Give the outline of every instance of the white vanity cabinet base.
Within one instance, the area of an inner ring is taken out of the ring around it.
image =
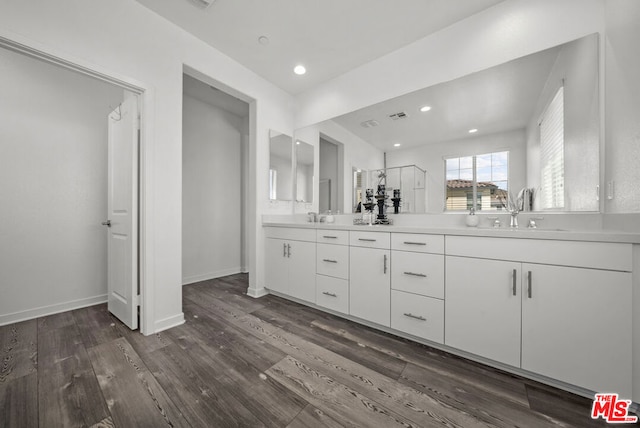
[[[321,275],[316,275],[316,303],[317,305],[331,310],[337,312],[347,314],[349,313],[349,284],[348,280]]]
[[[431,341],[442,344],[444,341],[444,301],[442,300],[399,291],[391,290],[391,328]]]
[[[616,392],[625,397],[631,397],[632,383],[632,283],[631,273],[555,266],[523,264],[522,329],[522,368],[598,392]],[[531,299],[528,292],[528,272],[532,272],[531,281]]]

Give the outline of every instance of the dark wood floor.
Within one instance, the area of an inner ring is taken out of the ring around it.
[[[532,382],[272,296],[255,299],[245,296],[247,275],[236,275],[183,287],[186,324],[149,337],[128,330],[101,305],[1,327],[0,422],[1,427],[232,427],[353,427],[490,427],[582,427],[607,425],[589,418],[591,401]]]

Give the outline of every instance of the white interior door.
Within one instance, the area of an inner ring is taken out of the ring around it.
[[[108,310],[133,330],[138,328],[138,170],[138,117],[137,98],[131,95],[108,116],[108,219],[104,224],[108,226]]]

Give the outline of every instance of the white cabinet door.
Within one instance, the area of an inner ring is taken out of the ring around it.
[[[390,323],[390,250],[358,247],[350,247],[350,273],[349,277],[350,291],[349,303],[350,307],[350,314],[356,317],[389,327]]]
[[[521,298],[520,263],[462,257],[446,256],[445,329],[445,341],[446,345],[517,367],[520,367]]]
[[[280,239],[267,238],[265,246],[266,247],[265,264],[265,285],[267,289],[285,294],[289,294],[289,290],[287,248],[287,242]]]
[[[287,241],[288,249],[289,281],[289,295],[302,300],[310,302],[315,302],[316,289],[315,288],[316,266],[316,244],[313,242]]]
[[[595,391],[616,392],[625,397],[631,397],[632,348],[632,319],[631,273],[578,268],[523,264],[522,333],[522,368]]]

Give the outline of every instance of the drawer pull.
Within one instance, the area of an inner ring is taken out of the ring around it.
[[[415,245],[426,246],[427,244],[422,242],[418,242],[404,241],[403,243],[407,245]]]
[[[517,288],[517,269],[513,269],[512,276],[512,290],[513,296],[516,296]]]
[[[331,236],[323,235],[323,238],[330,239],[336,239],[339,237],[335,236]]]
[[[528,298],[532,299],[532,272],[530,271],[529,270],[527,275],[528,293]]]
[[[337,295],[333,293],[327,292],[323,292],[322,294],[332,297],[337,297]]]
[[[425,317],[414,315],[410,313],[404,313],[405,316],[411,318],[422,321],[427,321]]]
[[[427,277],[427,275],[425,274],[410,272],[404,272],[405,275],[420,277]]]
[[[376,239],[370,239],[362,238],[357,239],[360,241],[371,242],[376,242]]]
[[[383,273],[386,274],[387,272],[387,256],[385,253],[384,258],[384,262]]]
[[[324,262],[331,263],[338,263],[337,260],[325,259],[323,259]]]

